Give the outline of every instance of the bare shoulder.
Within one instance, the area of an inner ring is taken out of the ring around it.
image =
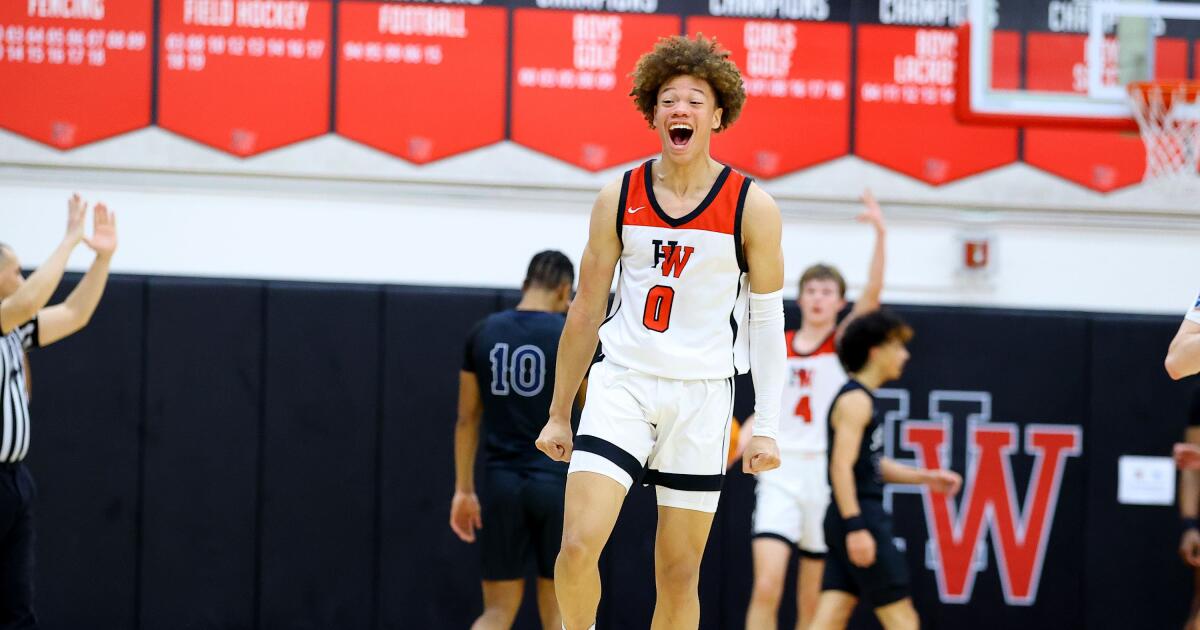
[[[620,194],[623,182],[623,178],[618,178],[611,181],[601,188],[597,196],[595,204],[596,209],[605,209],[614,215],[620,200]]]
[[[745,216],[748,218],[756,217],[761,218],[779,217],[780,212],[779,206],[773,197],[768,193],[756,182],[752,182],[748,190],[744,208]]]
[[[619,239],[617,229],[617,218],[620,211],[619,207],[622,184],[622,178],[618,178],[605,185],[600,191],[596,198],[591,212],[589,234],[589,246],[619,253]]]
[[[835,422],[843,423],[847,422],[855,424],[864,425],[869,422],[873,411],[873,401],[866,391],[859,389],[846,393],[838,398],[831,412]]]
[[[768,236],[775,235],[776,240],[782,228],[782,222],[780,210],[774,198],[755,182],[750,184],[743,211],[742,226],[749,240],[754,240],[757,235]]]

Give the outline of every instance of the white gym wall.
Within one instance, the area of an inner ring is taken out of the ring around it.
[[[490,287],[517,287],[532,252],[559,247],[577,261],[586,237],[588,213],[596,190],[624,169],[591,174],[507,142],[419,168],[330,134],[244,161],[152,128],[63,153],[0,131],[0,240],[16,247],[26,267],[36,265],[54,247],[61,232],[65,199],[76,189],[90,200],[105,200],[120,216],[121,248],[113,264],[118,272],[155,274]],[[1200,287],[1200,200],[1174,200],[1136,186],[1102,196],[1019,163],[935,188],[851,156],[763,183],[783,207],[789,295],[803,267],[820,259],[841,266],[854,292],[864,282],[872,237],[870,230],[853,222],[858,191],[868,184],[882,201],[890,226],[886,301],[917,304],[949,304],[1181,314]],[[989,235],[993,267],[986,277],[961,273],[963,235]],[[90,257],[82,249],[72,259],[71,269],[84,269]]]

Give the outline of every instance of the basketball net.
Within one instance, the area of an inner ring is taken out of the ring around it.
[[[1200,193],[1200,102],[1200,81],[1146,81],[1130,83],[1128,87],[1129,98],[1146,148],[1147,164],[1143,181],[1175,194]]]

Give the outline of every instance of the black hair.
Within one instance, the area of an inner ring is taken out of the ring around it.
[[[838,345],[838,356],[847,372],[856,373],[865,366],[872,349],[896,339],[905,344],[913,337],[913,330],[904,320],[890,311],[881,309],[859,317],[850,322],[843,334]]]
[[[558,289],[564,283],[574,285],[574,267],[570,259],[560,251],[554,250],[546,250],[538,253],[531,259],[525,279],[522,286],[522,290],[537,288],[552,290]]]

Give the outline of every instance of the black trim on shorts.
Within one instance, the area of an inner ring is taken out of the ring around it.
[[[827,555],[827,552],[815,552],[803,549],[798,547],[798,551],[801,556],[808,559],[824,561]]]
[[[685,474],[677,473],[667,473],[652,469],[646,469],[641,482],[647,485],[654,485],[681,491],[690,491],[701,492],[720,491],[723,485],[724,474],[706,475]]]
[[[596,436],[588,435],[580,435],[575,438],[574,450],[588,452],[608,460],[618,466],[630,476],[635,484],[642,480],[644,471],[643,467],[634,456],[614,444]]]
[[[761,532],[752,534],[752,540],[761,539],[770,539],[777,540],[786,544],[793,549],[798,549],[797,544],[786,537],[780,534],[773,532]]]
[[[859,596],[860,599],[866,599],[868,604],[874,609],[878,609],[911,597],[910,587],[907,584],[894,586],[875,592],[879,594],[872,596]]]

